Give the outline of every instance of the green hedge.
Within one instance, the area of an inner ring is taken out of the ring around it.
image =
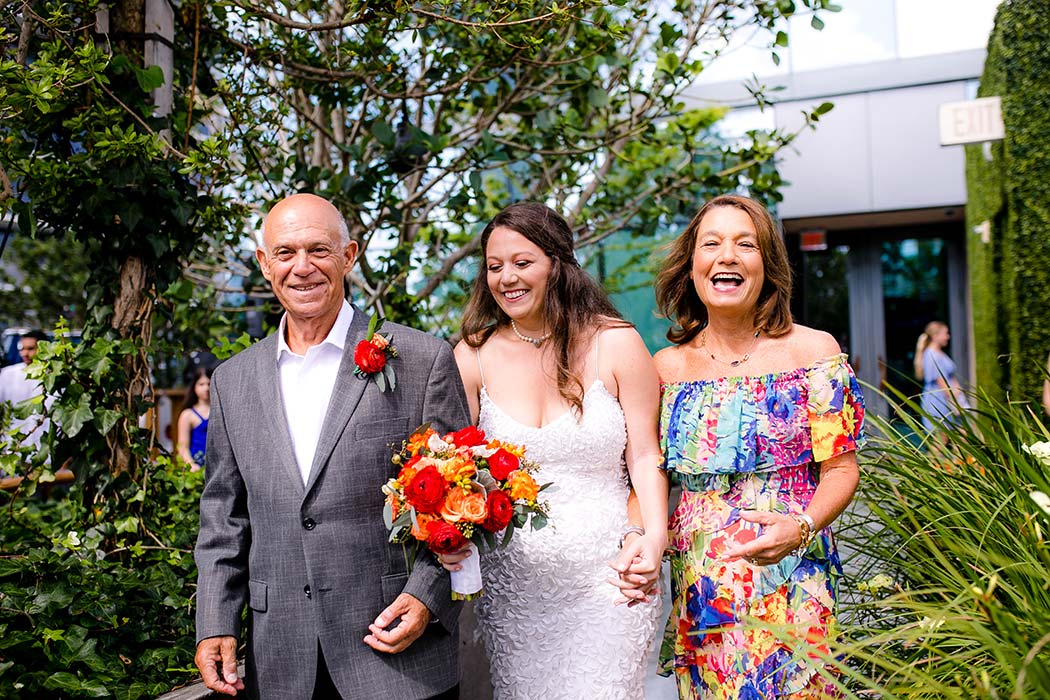
[[[1007,0],[998,9],[978,96],[1002,96],[1005,140],[991,145],[992,161],[986,159],[981,145],[967,146],[968,223],[970,232],[987,220],[992,226],[991,240],[985,244],[975,232],[968,237],[978,385],[996,395],[1005,392],[1014,400],[1037,401],[1040,395],[1046,356],[1050,348],[1050,137],[1050,51],[1050,4]]]

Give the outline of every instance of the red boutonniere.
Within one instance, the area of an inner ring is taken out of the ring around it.
[[[383,392],[396,387],[396,379],[393,369],[388,363],[388,358],[393,358],[398,356],[397,348],[392,344],[392,339],[377,332],[382,323],[377,316],[373,314],[370,320],[366,337],[356,345],[354,353],[355,368],[354,375],[361,379],[366,379],[370,376],[374,376],[379,390]]]

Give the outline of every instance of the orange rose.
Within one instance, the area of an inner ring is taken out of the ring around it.
[[[416,521],[413,525],[412,530],[412,534],[417,540],[424,541],[428,541],[428,530],[429,524],[438,520],[434,516],[423,513],[417,513]]]
[[[456,523],[463,519],[462,512],[462,507],[463,501],[467,492],[461,488],[457,487],[450,489],[443,502],[439,511],[441,518],[448,522]]]
[[[538,485],[531,475],[520,470],[511,473],[508,478],[510,497],[515,500],[523,499],[530,502],[535,500],[539,492]]]
[[[484,494],[470,489],[458,488],[451,488],[440,510],[441,517],[446,521],[455,523],[464,520],[471,522],[478,522],[484,519],[486,515],[486,499]]]
[[[487,500],[485,494],[476,491],[472,491],[464,498],[461,511],[464,519],[470,522],[477,523],[483,521],[487,515]]]

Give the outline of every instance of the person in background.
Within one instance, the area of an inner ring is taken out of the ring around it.
[[[38,381],[27,378],[26,373],[28,365],[37,354],[39,342],[51,340],[43,330],[32,330],[21,336],[18,347],[22,362],[0,369],[0,403],[7,404],[9,408],[43,393],[43,388]],[[27,435],[22,445],[38,445],[42,436],[46,429],[46,419],[39,415],[32,415],[23,419],[12,419],[11,427]]]
[[[864,406],[859,384],[837,342],[830,334],[793,323],[790,308],[792,278],[786,249],[767,210],[753,199],[725,194],[707,202],[671,246],[654,285],[660,311],[674,323],[667,335],[672,344],[654,357],[662,384],[660,435],[666,470],[683,491],[670,523],[672,609],[660,656],[660,673],[675,675],[681,700],[839,698],[830,677],[835,672],[824,663],[834,637],[836,584],[842,570],[830,526],[851,501],[859,480],[856,452],[862,433]]]
[[[937,435],[938,442],[943,445],[947,440],[947,434],[940,429],[942,425],[954,423],[958,417],[959,409],[968,407],[966,397],[958,380],[956,365],[944,351],[950,339],[949,327],[944,323],[939,321],[930,321],[917,341],[914,359],[914,368],[916,376],[923,384],[921,403],[923,425],[931,433]]]
[[[205,367],[197,367],[193,374],[191,383],[186,393],[178,419],[177,428],[177,451],[180,458],[189,466],[191,471],[198,471],[205,465],[206,441],[210,411],[210,388],[212,369]]]

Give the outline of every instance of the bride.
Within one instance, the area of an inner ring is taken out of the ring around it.
[[[555,486],[544,492],[550,508],[550,524],[542,530],[519,530],[508,547],[483,556],[484,593],[476,602],[479,630],[490,660],[496,700],[537,698],[635,700],[642,697],[648,651],[654,638],[659,606],[652,598],[667,535],[667,484],[657,438],[659,384],[654,364],[637,331],[625,321],[574,258],[572,231],[562,216],[540,203],[517,203],[500,212],[481,234],[483,258],[464,317],[463,339],[455,350],[473,418],[489,437],[524,445],[527,457],[541,465],[536,477]],[[466,551],[441,558],[447,569],[456,570]]]

